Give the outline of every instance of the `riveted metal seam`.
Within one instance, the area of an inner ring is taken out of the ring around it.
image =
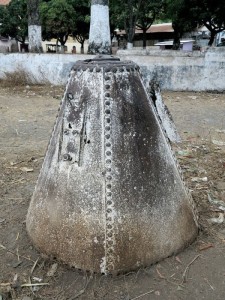
[[[104,72],[104,79],[103,77],[104,84],[104,154],[105,176],[105,227],[106,225],[105,232],[105,273],[108,274],[114,271],[115,265],[115,257],[114,248],[115,244],[114,219],[114,204],[112,192],[112,147],[111,134],[112,136],[111,118],[112,100],[110,92],[111,83],[112,77],[112,73],[108,70],[108,72]]]

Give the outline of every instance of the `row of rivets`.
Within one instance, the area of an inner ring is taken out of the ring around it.
[[[72,69],[75,71],[80,72],[84,71],[97,72],[97,73],[101,71],[101,68],[99,67],[85,66],[86,65],[82,66],[76,66]]]
[[[121,72],[126,72],[124,71],[130,72],[139,71],[139,66],[132,64],[128,64],[130,65],[117,66],[117,67],[114,65],[110,66],[110,65],[104,67],[104,64],[103,67],[105,70],[105,72],[114,72],[112,73]],[[78,72],[85,71],[95,72],[99,72],[102,70],[101,67],[97,66],[80,65],[76,66],[76,64],[73,68],[73,70]]]
[[[104,120],[105,144],[105,170],[106,174],[105,189],[105,199],[106,221],[106,239],[105,243],[106,255],[106,273],[111,273],[114,269],[114,262],[115,258],[114,251],[114,216],[113,212],[114,208],[114,203],[112,197],[112,146],[111,137],[112,131],[111,124],[111,116],[112,100],[110,92],[109,93],[110,87],[110,83],[111,77],[107,74],[104,79],[105,79],[105,83],[104,87],[105,91],[104,108],[105,113]]]

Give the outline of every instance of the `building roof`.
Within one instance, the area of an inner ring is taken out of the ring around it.
[[[174,31],[172,27],[172,23],[163,23],[161,24],[151,25],[151,26],[148,30],[147,32],[151,33],[166,32],[174,32]],[[142,32],[141,29],[140,32]]]
[[[0,5],[5,5],[10,4],[8,3],[12,0],[0,0]]]
[[[147,31],[147,33],[163,33],[174,32],[173,28],[172,27],[172,23],[161,23],[163,24],[159,24],[151,25],[151,26]],[[118,34],[124,35],[126,33],[125,30],[118,30],[117,33]],[[143,32],[143,31],[137,28],[136,27],[135,34],[138,34]]]

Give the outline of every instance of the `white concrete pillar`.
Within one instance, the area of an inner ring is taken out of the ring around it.
[[[107,0],[92,0],[91,7],[91,20],[89,36],[89,42],[88,53],[93,54],[98,54],[96,53],[105,54],[111,54],[111,40],[110,35],[109,14],[109,7],[108,5],[109,1]]]

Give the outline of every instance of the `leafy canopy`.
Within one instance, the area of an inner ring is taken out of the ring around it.
[[[0,6],[0,35],[7,37],[11,37],[22,43],[25,43],[26,38],[28,34],[28,27],[27,6],[27,1],[25,0],[11,0],[11,1],[8,5],[4,6]]]

